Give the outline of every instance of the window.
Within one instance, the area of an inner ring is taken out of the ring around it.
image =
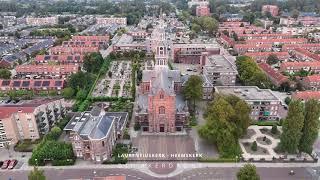
[[[102,142],[102,146],[104,147],[105,146],[105,142],[103,140]]]
[[[160,95],[160,99],[164,99],[164,95],[161,93]]]
[[[165,114],[165,107],[161,106],[160,108],[159,106],[159,114]]]

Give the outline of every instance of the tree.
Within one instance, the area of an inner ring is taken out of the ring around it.
[[[290,104],[291,100],[291,98],[290,97],[286,97],[285,100],[285,102],[288,106]]]
[[[277,64],[279,62],[279,58],[274,54],[272,54],[268,56],[267,60],[267,64],[272,65]]]
[[[251,146],[251,150],[253,151],[257,151],[257,143],[258,142],[254,141]]]
[[[273,125],[271,131],[272,134],[277,134],[278,133],[277,126],[278,125]]]
[[[191,30],[195,32],[195,33],[199,33],[201,30],[201,26],[197,24],[193,23],[195,24],[192,24]]]
[[[281,151],[287,152],[290,153],[296,153],[298,148],[299,144],[302,134],[302,129],[304,125],[304,110],[303,105],[300,101],[296,100],[292,100],[289,105],[288,115],[287,116],[284,120],[282,126],[283,133],[281,134],[279,147]]]
[[[103,59],[102,55],[99,53],[95,52],[93,53],[89,53],[85,55],[84,59],[83,68],[88,72],[97,74],[98,72],[99,74],[99,71],[102,65],[104,60]]]
[[[0,79],[10,79],[11,77],[11,72],[7,69],[0,69]]]
[[[291,17],[297,19],[298,18],[300,14],[299,10],[295,9],[293,11],[292,9],[291,16]]]
[[[187,81],[185,87],[183,89],[183,93],[186,99],[190,101],[193,101],[193,110],[195,110],[196,102],[197,100],[201,99],[203,95],[202,86],[202,80],[199,76],[193,75],[191,75]]]
[[[238,173],[237,174],[237,179],[240,180],[260,180],[260,176],[257,174],[256,167],[254,165],[250,164],[247,164],[245,165],[241,168],[240,169]]]
[[[28,175],[28,180],[46,180],[46,178],[44,174],[44,171],[43,170],[39,170],[38,167],[34,166],[34,168],[32,172],[31,170],[29,174]]]
[[[302,131],[302,135],[299,146],[299,149],[301,152],[312,153],[313,145],[316,140],[317,139],[320,126],[320,120],[319,122],[320,112],[320,104],[317,100],[313,99],[311,99],[305,103],[305,111],[304,125]]]
[[[63,97],[67,99],[68,99],[72,98],[75,92],[76,91],[72,88],[70,87],[66,87],[68,88],[64,88],[62,92]]]
[[[76,99],[81,101],[85,99],[86,99],[87,95],[87,91],[82,89],[78,91],[76,95]]]

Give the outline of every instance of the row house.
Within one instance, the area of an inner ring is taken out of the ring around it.
[[[36,26],[53,25],[59,24],[58,23],[58,17],[56,16],[52,17],[27,17],[26,19],[26,23],[27,25]]]
[[[59,64],[74,64],[83,63],[84,57],[84,55],[37,55],[35,58],[36,63],[39,64],[46,64],[50,63]]]
[[[63,47],[95,47],[102,48],[104,49],[108,47],[109,43],[108,41],[75,41],[71,40],[69,41],[64,41],[62,44]]]
[[[251,26],[248,27],[235,27],[237,28],[233,27],[219,27],[218,31],[221,32],[227,31],[230,34],[234,32],[234,33],[239,34],[260,34],[266,32],[270,32],[261,27]]]
[[[201,6],[197,6],[196,9],[196,16],[201,16],[199,17],[204,16],[210,16],[210,9],[208,5],[199,5]]]
[[[307,101],[313,99],[320,100],[320,91],[296,91],[298,92],[294,92],[292,95],[292,99],[304,101]]]
[[[320,49],[320,44],[318,43],[308,43],[304,44],[284,44],[282,47],[282,51],[289,51],[299,48],[305,49],[311,51],[319,51]]]
[[[98,17],[96,19],[96,24],[101,25],[114,25],[114,24],[122,26],[126,26],[127,24],[127,18],[125,17],[110,17],[106,18]]]
[[[263,5],[262,8],[262,14],[266,14],[267,12],[271,14],[273,16],[277,16],[279,13],[279,7],[275,5]]]
[[[280,71],[283,72],[293,73],[298,72],[302,70],[307,71],[311,71],[317,73],[319,73],[320,71],[320,62],[316,61],[307,61],[303,62],[287,62],[281,63],[280,67]]]
[[[146,40],[146,39],[149,35],[149,33],[145,31],[141,30],[137,31],[131,31],[127,33],[129,35],[133,37],[133,41],[141,41]]]
[[[36,94],[43,92],[48,93],[51,91],[55,91],[59,94],[61,94],[62,89],[64,88],[66,84],[65,80],[61,79],[41,79],[37,80],[33,79],[16,79],[8,80],[0,79],[0,91],[4,93],[8,92],[12,90],[28,90],[32,91]]]
[[[235,45],[235,41],[231,38],[223,34],[221,34],[218,40],[220,43],[228,48],[233,47]]]
[[[280,25],[284,25],[288,26],[302,24],[300,25],[308,27],[311,26],[315,26],[319,25],[320,21],[320,17],[313,17],[309,16],[306,16],[302,17],[298,17],[297,19],[289,17],[289,18],[284,17],[280,18]]]
[[[260,67],[260,68],[267,76],[272,82],[274,85],[278,87],[282,85],[281,84],[288,81],[288,78],[276,70],[266,63],[261,63],[257,65]]]
[[[128,119],[128,112],[105,112],[104,110],[87,112],[76,113],[65,127],[64,130],[67,134],[69,140],[71,141],[74,153],[76,157],[82,159],[99,163],[111,159],[112,155],[112,151],[114,148],[118,139],[120,139],[126,126]]]
[[[75,35],[74,37],[73,35],[71,41],[94,41],[103,42],[107,42],[111,39],[110,38],[108,35],[98,36],[85,36]]]
[[[249,52],[263,52],[270,51],[268,52],[272,51],[272,46],[273,48],[272,44],[235,44],[233,50],[234,48],[234,51],[241,55],[242,54]]]
[[[320,61],[320,56],[317,54],[312,53],[309,51],[305,49],[299,48],[296,49],[292,51],[292,52],[296,58],[300,59],[298,60],[307,61]]]
[[[213,44],[174,44],[173,47],[173,58],[175,63],[194,64],[203,64],[201,61],[202,58],[203,60],[204,53],[208,53],[208,55],[216,55],[220,54],[220,48]]]
[[[279,112],[281,105],[281,100],[276,96],[273,93],[270,89],[259,89],[258,87],[254,86],[216,86],[214,96],[217,94],[233,95],[238,97],[243,100],[250,106],[251,110],[250,116],[253,120],[257,121],[274,120],[278,120],[283,117],[280,117]]]
[[[65,77],[69,75],[77,73],[79,70],[80,72],[80,66],[75,64],[61,65],[50,65],[43,64],[39,65],[20,65],[15,68],[16,71],[18,75],[46,75],[60,77]]]
[[[289,53],[287,52],[248,52],[243,55],[251,57],[258,63],[262,62],[266,62],[269,56],[272,55],[276,55],[280,61],[285,61],[289,59],[290,57]]]
[[[304,38],[289,38],[287,39],[250,39],[245,41],[246,44],[273,44],[271,45],[280,44],[304,44],[308,43],[308,39]]]
[[[61,46],[57,46],[49,49],[50,54],[53,55],[61,55],[59,54],[68,55],[83,55],[87,53],[99,52],[99,48],[97,47],[67,47]]]
[[[228,22],[223,22],[219,24],[219,28],[237,28],[243,25],[243,27],[249,27],[250,25],[250,23],[248,22],[239,21],[237,22],[230,22],[226,21]]]
[[[0,104],[0,148],[4,148],[6,143],[8,143],[11,145],[15,145],[19,141],[28,139],[35,140],[40,139],[44,135],[49,132],[52,127],[64,117],[66,112],[63,101],[59,99],[42,99],[40,100],[35,100],[21,101],[17,103],[4,103]]]
[[[308,90],[313,90],[315,91],[320,90],[320,75],[316,74],[314,75],[312,75],[302,78],[302,81],[301,82],[304,88]]]
[[[277,33],[267,34],[246,34],[240,33],[242,34],[237,34],[239,39],[249,40],[252,39],[286,39],[293,38],[293,35],[289,34],[290,33],[284,34]]]
[[[307,33],[315,31],[320,30],[320,27],[318,26],[312,26],[308,27],[281,27],[277,28],[277,32],[284,33],[284,34],[288,33],[294,35],[292,36],[297,36],[297,35],[299,36],[307,34]]]

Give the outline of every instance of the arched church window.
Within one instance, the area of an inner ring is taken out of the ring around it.
[[[165,114],[165,108],[166,107],[163,106],[159,107],[159,114]]]

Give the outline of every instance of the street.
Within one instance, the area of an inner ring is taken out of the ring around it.
[[[161,178],[157,178],[141,172],[135,170],[129,169],[91,169],[87,168],[83,169],[46,169],[45,174],[48,180],[62,180],[82,178],[86,179],[90,179],[94,177],[117,176],[126,176],[126,180],[153,180],[157,179],[178,180],[186,179],[203,180],[224,179],[229,180],[236,179],[236,174],[239,168],[233,167],[216,167],[212,168],[206,168],[187,170],[177,175],[171,176],[166,176]],[[303,180],[312,179],[317,180],[317,177],[311,175],[307,168],[297,168],[275,167],[258,167],[257,170],[261,177],[261,180]],[[0,179],[3,180],[20,180],[27,179],[28,171],[26,170],[13,170],[11,171],[5,171],[1,172]],[[289,170],[293,170],[296,173],[293,175],[289,175]]]

